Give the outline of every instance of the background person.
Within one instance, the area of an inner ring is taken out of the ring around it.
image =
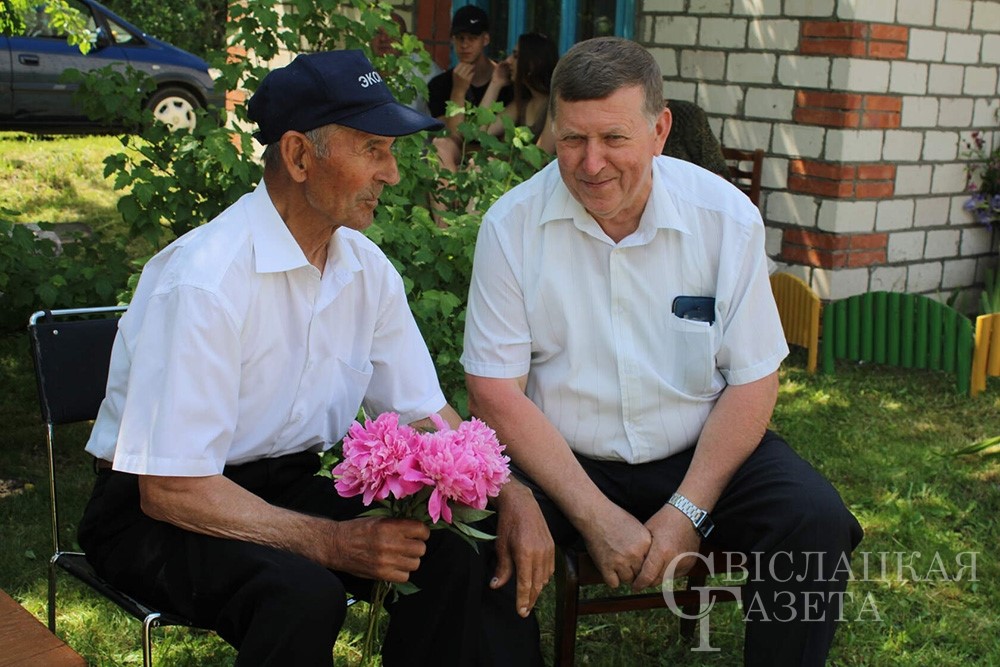
[[[343,437],[362,404],[373,414],[396,410],[402,421],[429,428],[434,411],[455,425],[459,417],[445,402],[430,357],[408,307],[401,278],[383,253],[360,232],[371,224],[381,191],[400,179],[391,149],[395,136],[441,127],[437,122],[398,103],[360,50],[299,55],[290,65],[270,72],[248,103],[248,116],[260,127],[256,137],[265,146],[263,182],[216,218],[175,241],[147,263],[114,344],[107,393],[86,449],[98,459],[99,475],[79,529],[79,540],[96,571],[115,586],[212,629],[239,650],[238,665],[332,665],[332,649],[346,612],[346,591],[366,597],[374,579],[415,583],[421,590],[387,605],[392,618],[383,648],[384,664],[470,664],[478,651],[484,570],[472,549],[447,531],[431,532],[417,520],[358,518],[365,509],[359,498],[342,499],[328,478],[318,477],[319,455]]]
[[[662,77],[653,57],[636,43],[617,38],[598,38],[577,44],[561,58],[553,76],[551,105],[557,160],[498,200],[484,217],[476,247],[462,359],[467,375],[470,410],[493,427],[534,495],[557,546],[582,540],[608,586],[657,587],[668,568],[683,575],[701,546],[745,554],[763,566],[751,572],[744,596],[760,604],[747,625],[744,659],[749,665],[823,665],[835,630],[847,573],[830,569],[861,540],[862,530],[831,485],[767,427],[777,395],[778,367],[787,350],[767,276],[763,226],[758,209],[738,189],[695,165],[660,155],[671,128],[671,112],[662,104]],[[549,549],[544,538],[531,532],[511,545],[514,563],[537,587]]]
[[[455,134],[464,117],[463,113],[450,117],[446,116],[446,102],[450,101],[463,108],[467,102],[475,106],[479,104],[492,78],[496,63],[486,55],[486,48],[490,44],[489,19],[485,11],[473,5],[465,5],[454,13],[450,32],[452,44],[458,63],[452,68],[433,78],[428,84],[430,114],[444,123],[451,134]],[[499,92],[497,99],[506,105],[513,97],[513,89],[508,85]]]

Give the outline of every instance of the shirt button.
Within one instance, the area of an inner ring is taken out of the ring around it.
[[[301,421],[303,416],[302,413],[295,413],[292,417],[292,421],[293,423],[297,423]]]

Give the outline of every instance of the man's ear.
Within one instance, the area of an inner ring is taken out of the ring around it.
[[[672,128],[672,114],[669,108],[665,107],[658,117],[654,125],[655,142],[654,147],[657,148],[656,155],[662,154],[663,149],[667,138]]]
[[[303,134],[296,131],[288,131],[281,137],[279,145],[282,161],[289,176],[295,181],[300,183],[306,180],[308,169],[314,156],[309,140]]]
[[[490,36],[489,32],[485,32],[483,33],[484,39],[483,48],[485,49],[490,43]]]

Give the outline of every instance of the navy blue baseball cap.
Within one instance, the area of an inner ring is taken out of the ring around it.
[[[289,130],[305,132],[330,124],[337,124],[381,136],[401,136],[425,130],[443,129],[443,124],[396,101],[380,75],[361,50],[342,50],[298,55],[289,65],[273,70],[267,74],[247,104],[248,116],[259,128],[254,136],[263,146],[277,141]]]

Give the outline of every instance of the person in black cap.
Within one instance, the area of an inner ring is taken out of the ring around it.
[[[454,13],[451,28],[451,40],[458,63],[454,67],[431,79],[428,85],[428,102],[430,114],[444,123],[451,133],[455,133],[463,118],[462,114],[446,117],[446,102],[450,101],[460,106],[468,102],[475,106],[479,104],[488,87],[497,63],[489,58],[485,51],[490,42],[489,20],[485,11],[473,5],[465,5]],[[513,88],[508,84],[500,92],[497,99],[505,105],[513,99]]]
[[[372,415],[395,410],[402,421],[430,429],[433,412],[455,425],[459,417],[444,400],[429,353],[408,308],[402,280],[380,249],[359,232],[370,224],[382,189],[400,180],[391,149],[395,136],[440,128],[439,122],[398,103],[360,50],[307,54],[268,74],[248,103],[248,117],[257,123],[256,140],[265,145],[263,182],[212,221],[179,238],[147,263],[115,341],[107,393],[86,449],[97,458],[98,478],[79,530],[79,540],[96,572],[121,589],[213,629],[239,650],[238,665],[332,665],[332,649],[346,613],[346,591],[365,598],[374,580],[411,581],[421,590],[387,605],[392,618],[383,647],[384,665],[475,663],[480,638],[479,607],[487,574],[475,552],[448,531],[430,531],[418,521],[364,517],[360,498],[341,499],[330,479],[318,476],[320,454],[342,438],[362,405]]]

